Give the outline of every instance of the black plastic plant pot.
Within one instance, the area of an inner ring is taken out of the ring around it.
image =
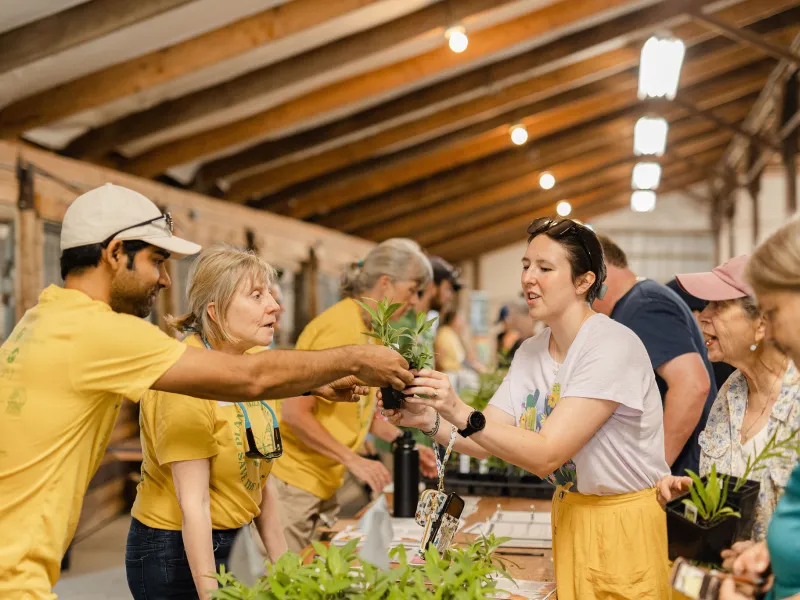
[[[673,501],[667,504],[668,551],[670,561],[680,557],[709,564],[720,565],[722,561],[721,554],[722,550],[730,548],[735,541],[739,525],[739,519],[735,517],[729,517],[710,525],[699,522],[693,523],[684,516],[684,505],[672,506]],[[729,504],[735,510],[739,509]]]
[[[381,390],[383,405],[384,409],[390,409],[395,410],[402,407],[405,399],[405,394],[401,391],[395,389],[391,387],[383,387]]]
[[[741,518],[737,520],[739,525],[736,536],[736,540],[747,540],[751,539],[756,512],[755,508],[757,502],[760,489],[760,482],[751,480],[747,480],[737,492],[733,490],[739,478],[731,477],[728,483],[728,490],[727,501],[731,504],[738,506],[741,514]]]

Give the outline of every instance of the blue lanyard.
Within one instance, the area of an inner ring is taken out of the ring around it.
[[[262,400],[260,403],[267,408],[272,418],[273,428],[279,428],[278,421],[276,414],[269,404]],[[251,428],[251,425],[248,414],[242,402],[236,402],[236,404],[242,411],[244,416],[246,428]],[[204,335],[200,335],[202,341],[206,348],[213,351],[213,349],[207,340]]]

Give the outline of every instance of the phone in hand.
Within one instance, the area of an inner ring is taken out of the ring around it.
[[[693,565],[683,558],[677,558],[674,563],[671,578],[672,587],[687,597],[694,600],[717,600],[719,596],[719,591],[723,580],[727,577],[733,578],[739,591],[753,595],[757,599],[764,598],[766,593],[765,582],[762,578],[752,579],[746,577],[736,576],[726,572]]]

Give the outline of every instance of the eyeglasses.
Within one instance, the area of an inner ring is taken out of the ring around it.
[[[270,443],[272,450],[264,454],[258,448],[247,411],[243,403],[235,403],[243,412],[247,445],[245,456],[249,458],[270,460],[278,458],[283,454],[282,442],[277,417],[272,408],[265,402],[261,400],[261,405],[267,408],[271,415],[273,425]]]
[[[171,235],[174,233],[174,222],[173,218],[169,212],[166,212],[161,215],[152,219],[126,227],[110,235],[103,243],[105,247],[119,234],[132,229],[158,222],[164,220],[168,231]]]
[[[592,254],[585,242],[583,238],[582,227],[576,222],[570,219],[564,219],[558,220],[547,217],[542,217],[533,220],[526,230],[531,239],[532,238],[542,234],[546,234],[550,237],[557,239],[561,238],[573,232],[585,253],[589,264],[589,270],[593,272],[597,275]]]

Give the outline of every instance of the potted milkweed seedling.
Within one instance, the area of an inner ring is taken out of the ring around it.
[[[736,538],[738,527],[737,522],[741,516],[738,506],[733,505],[728,502],[729,475],[718,475],[714,464],[710,474],[702,479],[692,471],[686,470],[692,480],[688,495],[681,496],[669,502],[666,508],[667,514],[669,549],[670,559],[682,557],[705,563],[719,564],[721,550],[731,547]]]
[[[401,354],[407,361],[411,370],[418,370],[427,367],[433,358],[432,350],[424,342],[423,336],[432,326],[438,318],[427,320],[425,313],[416,313],[416,320],[414,328],[398,326],[391,322],[392,317],[404,305],[385,300],[376,303],[375,309],[363,302],[357,302],[371,317],[372,331],[364,334],[380,341],[382,345],[392,348]],[[397,409],[401,407],[405,397],[402,392],[391,387],[381,388],[384,407],[388,409]]]

